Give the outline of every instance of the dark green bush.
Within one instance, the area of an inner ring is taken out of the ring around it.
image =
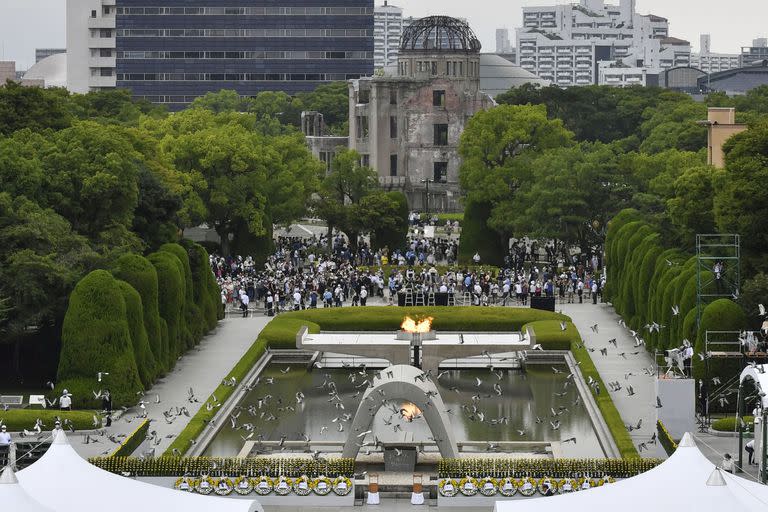
[[[711,427],[713,430],[723,432],[737,432],[737,424],[735,416],[729,416],[729,417],[718,419],[712,422]],[[754,432],[754,417],[750,416],[744,416],[742,419],[744,423],[744,432]]]
[[[657,420],[657,437],[660,444],[661,444],[668,456],[671,456],[676,450],[678,446],[676,442],[672,438],[670,434],[661,421]]]
[[[186,349],[194,347],[202,336],[201,315],[194,302],[194,296],[191,272],[188,256],[186,250],[178,244],[164,244],[159,251],[173,254],[178,261],[178,265],[183,284],[182,289],[182,312],[181,333],[183,342],[181,348],[183,353]]]
[[[220,301],[220,291],[210,267],[209,256],[205,249],[200,245],[185,239],[182,243],[187,250],[189,257],[189,261],[192,277],[194,301],[202,313],[204,322],[203,323],[204,331],[207,332],[215,328],[217,321],[217,306]]]
[[[119,258],[113,271],[115,276],[131,285],[141,296],[144,324],[151,349],[159,372],[167,370],[169,351],[167,335],[164,336],[161,327],[161,320],[158,307],[158,278],[156,268],[145,258],[136,254],[125,254]]]
[[[464,221],[463,221],[459,248],[458,261],[463,264],[471,264],[475,252],[479,253],[482,264],[488,264],[498,266],[503,265],[503,257],[506,253],[507,249],[502,242],[502,237],[486,225],[491,213],[491,205],[486,203],[479,203],[471,202],[465,205]]]
[[[109,376],[100,386],[110,388],[115,405],[133,405],[137,392],[143,389],[136,364],[128,321],[125,301],[117,281],[109,272],[98,270],[89,274],[78,283],[70,296],[69,305],[63,324],[62,335],[62,345],[57,380],[57,392],[65,388],[74,394],[73,407],[100,407],[100,403],[93,399],[91,391],[99,386],[97,379],[98,372],[109,372]]]
[[[143,316],[143,308],[141,298],[138,292],[125,281],[119,280],[117,282],[123,295],[126,306],[126,313],[136,364],[142,384],[146,387],[151,386],[158,373],[154,357],[150,349]]]
[[[164,319],[167,326],[168,340],[168,352],[165,367],[169,370],[173,367],[185,344],[182,332],[183,312],[183,306],[185,297],[183,276],[180,270],[181,263],[173,254],[162,251],[148,255],[148,259],[156,269],[158,278],[158,302],[160,317]]]
[[[746,316],[741,307],[730,299],[719,299],[707,305],[702,312],[701,321],[698,331],[695,347],[695,354],[701,354],[705,352],[706,338],[706,331],[731,331],[738,332],[744,329],[747,323]],[[693,357],[693,372],[696,379],[719,377],[723,383],[740,370],[741,364],[734,364],[733,360],[729,362],[727,358],[710,358],[706,361],[701,361],[700,357]]]

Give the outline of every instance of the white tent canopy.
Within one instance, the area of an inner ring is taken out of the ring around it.
[[[30,497],[24,490],[19,483],[15,475],[10,467],[7,467],[0,476],[0,509],[18,512],[52,512],[52,509],[45,507]]]
[[[732,510],[747,512],[768,511],[768,486],[764,486],[719,470],[699,451],[690,433],[686,433],[674,454],[665,462],[653,469],[634,477],[601,487],[569,494],[533,500],[496,501],[495,512],[543,512],[620,510],[624,512],[647,512],[651,510],[689,510],[697,512],[720,512]]]
[[[58,430],[51,446],[41,459],[17,474],[19,482],[25,491],[50,509],[60,512],[101,512],[106,509],[112,512],[134,512],[142,510],[153,510],[195,512],[262,512],[263,508],[257,501],[197,495],[140,482],[101,470],[80,457],[69,444],[63,431]],[[5,510],[4,504],[0,501],[0,509]]]
[[[762,393],[761,400],[763,408],[768,408],[768,365],[762,364],[764,365],[747,366],[742,372],[740,378],[740,383],[744,383],[745,380],[750,379],[753,381],[758,392]]]

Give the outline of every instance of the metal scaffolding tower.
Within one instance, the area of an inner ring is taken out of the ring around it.
[[[709,303],[722,298],[738,298],[740,288],[740,235],[734,234],[697,234],[696,239],[697,269],[697,327],[699,327],[703,310]]]

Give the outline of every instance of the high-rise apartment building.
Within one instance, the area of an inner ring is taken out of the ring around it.
[[[497,28],[496,31],[496,54],[506,54],[510,53],[511,45],[509,29],[505,28]]]
[[[53,55],[59,54],[66,53],[66,49],[60,48],[39,48],[35,50],[35,63],[39,62],[44,59]]]
[[[116,4],[118,0],[67,0],[66,10],[67,70],[67,88],[73,92],[82,93],[116,86],[116,40],[115,36],[116,20]]]
[[[741,67],[741,54],[735,54],[715,53],[711,52],[711,36],[703,33],[700,37],[700,52],[691,54],[691,66],[709,74]]]
[[[104,87],[123,87],[132,90],[134,96],[178,110],[208,92],[234,88],[241,96],[252,96],[266,90],[279,90],[292,94],[313,89],[325,82],[353,79],[373,74],[373,0],[194,0],[68,0],[68,80],[71,90],[83,92]]]
[[[403,13],[403,9],[395,6],[391,5],[385,0],[384,5],[374,8],[374,67],[378,69],[397,64],[398,50],[404,27]]]
[[[561,87],[596,84],[627,85],[657,85],[659,73],[670,68],[690,65],[691,48],[689,42],[669,36],[668,19],[659,16],[638,14],[635,10],[635,0],[620,0],[618,5],[606,4],[604,0],[582,0],[577,4],[523,8],[523,27],[517,29],[518,65]]]
[[[741,52],[742,66],[752,66],[757,65],[768,66],[768,39],[764,38],[757,38],[759,39],[754,39],[751,47],[742,47]]]

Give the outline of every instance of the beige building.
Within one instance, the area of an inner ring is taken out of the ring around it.
[[[743,124],[737,124],[735,120],[735,109],[724,107],[712,107],[708,109],[708,119],[706,123],[708,126],[708,164],[712,165],[718,168],[725,168],[725,163],[723,149],[724,143],[734,135],[747,130],[747,126]]]
[[[16,80],[16,74],[15,61],[0,61],[0,86],[4,85],[8,79],[14,81]]]
[[[417,20],[405,30],[400,47],[396,75],[364,78],[350,82],[349,147],[361,153],[364,164],[377,170],[381,185],[386,189],[404,191],[413,210],[456,211],[461,209],[458,177],[460,161],[457,150],[460,138],[467,122],[475,113],[492,107],[495,103],[489,95],[480,90],[480,43],[465,21],[452,18],[436,16]]]

